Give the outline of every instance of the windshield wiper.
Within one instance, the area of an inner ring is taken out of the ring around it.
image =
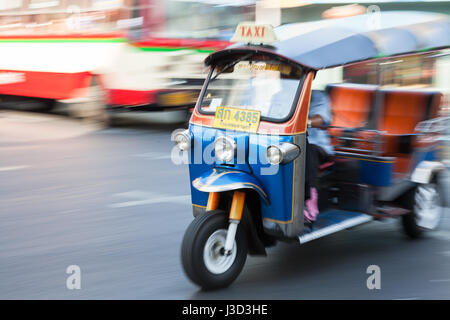
[[[246,55],[239,59],[226,65],[225,67],[212,78],[211,77],[211,81],[215,80],[219,75],[223,73],[227,70],[233,67],[238,63],[242,61],[247,59],[253,55],[255,54],[253,53],[248,53],[250,54]]]

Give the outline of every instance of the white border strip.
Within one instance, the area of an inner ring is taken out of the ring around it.
[[[371,221],[374,217],[364,214],[363,216],[359,216],[354,218],[348,219],[344,221],[316,231],[303,235],[299,237],[299,241],[301,244],[320,238],[333,233],[358,225]]]
[[[23,169],[25,169],[29,167],[28,165],[22,165],[20,166],[16,166],[4,167],[0,167],[0,172],[7,171],[13,171]]]

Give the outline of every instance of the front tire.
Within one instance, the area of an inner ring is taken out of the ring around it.
[[[230,255],[224,256],[224,248],[228,225],[228,218],[225,212],[221,210],[215,210],[213,211],[208,211],[196,217],[189,226],[185,233],[182,245],[181,253],[182,265],[187,276],[196,284],[205,290],[217,289],[229,286],[237,277],[240,273],[245,263],[248,249],[244,231],[239,224],[237,229],[234,246]]]
[[[431,183],[418,185],[406,196],[411,212],[403,216],[402,217],[402,223],[405,233],[411,238],[415,239],[423,237],[426,231],[434,230],[438,227],[442,217],[443,211],[443,200],[440,193],[439,184],[435,178]]]

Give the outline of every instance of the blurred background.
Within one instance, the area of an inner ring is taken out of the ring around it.
[[[410,10],[450,14],[450,2],[437,0],[420,1],[230,0],[0,0],[0,299],[225,299],[232,298],[265,299],[428,299],[450,299],[450,222],[446,216],[440,230],[424,240],[413,244],[401,234],[397,221],[371,224],[315,241],[303,247],[283,245],[269,250],[269,258],[250,257],[243,273],[231,288],[218,292],[201,292],[184,277],[179,258],[179,249],[184,231],[192,219],[187,166],[175,166],[170,159],[171,146],[170,135],[175,128],[186,126],[207,71],[202,62],[211,52],[227,47],[238,23],[246,20],[279,25],[351,16],[373,11]],[[346,82],[441,91],[444,95],[440,108],[441,116],[450,116],[450,59],[448,50],[421,54],[402,59],[387,59],[381,63],[363,63],[319,73],[313,85],[320,90],[328,83]],[[382,291],[367,291],[365,269],[371,264],[380,265],[383,273]],[[68,265],[79,265],[82,272],[82,290],[68,290],[65,285]],[[443,139],[442,157],[450,167],[450,125]]]

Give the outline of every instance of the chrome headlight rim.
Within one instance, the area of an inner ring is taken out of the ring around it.
[[[272,165],[286,164],[294,160],[300,155],[301,151],[300,147],[295,144],[286,142],[279,144],[274,144],[267,147],[266,153],[266,157],[269,163]],[[279,158],[272,157],[270,154],[272,150],[277,150],[279,154]]]
[[[174,133],[173,138],[174,143],[177,148],[181,151],[185,151],[191,148],[191,136],[189,132],[189,129],[185,129]]]
[[[214,149],[215,157],[219,160],[225,162],[229,162],[233,160],[235,156],[237,147],[237,145],[234,139],[230,137],[226,136],[220,136],[215,139],[214,144]],[[230,147],[229,150],[230,154],[226,157],[222,157],[217,154],[221,154],[217,151],[219,143]]]

